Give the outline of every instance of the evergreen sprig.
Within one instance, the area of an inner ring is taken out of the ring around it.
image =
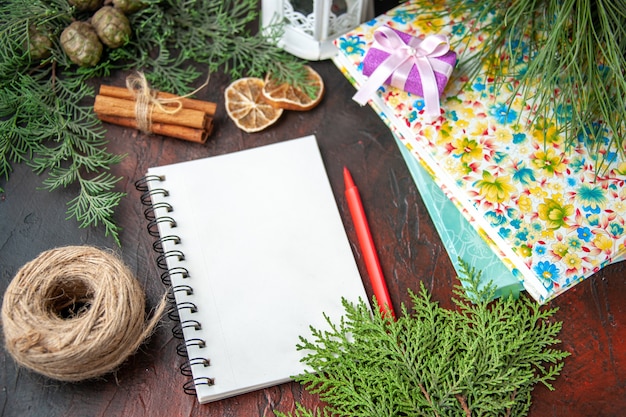
[[[76,219],[81,227],[104,225],[105,235],[111,235],[119,245],[119,229],[114,220],[114,210],[125,194],[115,191],[115,185],[121,178],[110,174],[111,165],[119,163],[124,156],[110,154],[106,149],[105,129],[92,111],[94,91],[89,85],[89,80],[110,75],[116,71],[139,70],[145,73],[153,88],[179,94],[186,94],[193,90],[192,84],[206,71],[210,73],[222,69],[235,79],[244,75],[262,77],[270,71],[280,80],[306,86],[307,74],[301,61],[283,51],[277,45],[277,31],[253,34],[248,27],[258,19],[257,0],[144,0],[146,8],[129,16],[133,34],[126,46],[105,52],[99,64],[89,68],[80,68],[72,64],[64,52],[58,40],[59,35],[72,20],[86,20],[89,16],[85,13],[76,11],[66,0],[8,0],[0,3],[0,177],[8,180],[14,163],[28,163],[37,174],[46,174],[42,187],[50,191],[75,185],[77,196],[68,202],[67,217]],[[37,28],[50,35],[53,40],[50,57],[38,62],[32,61],[27,49],[32,38],[29,28]]]
[[[626,112],[626,2],[622,0],[487,0],[444,0],[445,7],[435,12],[435,16],[445,14],[468,23],[470,30],[455,34],[457,44],[467,44],[479,31],[484,38],[480,49],[460,57],[460,64],[470,76],[493,77],[496,88],[513,77],[519,81],[512,91],[536,107],[531,122],[543,127],[547,146],[551,139],[548,133],[552,127],[563,134],[568,148],[585,146],[594,161],[597,174],[605,174],[619,156],[625,157]]]
[[[147,70],[147,78],[158,88],[183,94],[191,90],[190,80],[196,80],[201,76],[189,62],[206,65],[209,72],[224,71],[233,79],[248,76],[263,78],[268,72],[273,74],[277,80],[290,83],[307,89],[308,73],[304,70],[302,61],[293,57],[277,46],[282,32],[280,23],[253,34],[249,26],[258,20],[257,0],[189,0],[185,1],[169,0],[149,0],[149,7],[131,17],[131,22],[137,33],[130,45],[121,52],[127,54],[126,58],[131,60],[133,54],[142,56],[141,61]],[[150,55],[141,54],[141,51],[153,51]],[[175,74],[182,69],[185,73]]]
[[[544,309],[527,297],[498,299],[493,302],[494,286],[479,288],[480,274],[463,264],[468,293],[459,285],[455,291],[455,309],[445,309],[433,300],[423,285],[418,293],[410,292],[412,310],[402,305],[402,314],[394,321],[381,315],[376,307],[373,312],[363,302],[352,304],[344,300],[345,317],[337,324],[327,318],[328,330],[312,329],[312,339],[301,338],[298,349],[307,352],[303,361],[312,370],[294,378],[310,392],[319,396],[326,406],[312,411],[298,403],[294,417],[330,416],[371,417],[380,416],[468,416],[489,415],[522,416],[527,414],[531,404],[531,391],[539,382],[552,389],[551,381],[559,374],[568,353],[555,348],[560,341],[557,337],[562,325],[550,319],[557,309]]]

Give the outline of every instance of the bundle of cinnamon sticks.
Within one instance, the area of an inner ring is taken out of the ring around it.
[[[173,101],[164,101],[161,108],[155,107],[151,108],[150,132],[156,134],[204,144],[213,129],[213,119],[216,109],[216,103],[188,98],[182,98],[170,93],[159,92],[155,94],[157,99],[165,99]],[[95,99],[94,106],[94,112],[101,121],[135,129],[139,128],[136,112],[136,102],[133,93],[126,88],[106,85],[101,85],[99,92]],[[176,106],[181,107],[175,111]]]

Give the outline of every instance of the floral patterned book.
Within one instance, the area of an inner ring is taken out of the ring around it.
[[[510,99],[514,78],[496,88],[488,79],[478,77],[469,82],[458,65],[440,98],[441,116],[432,121],[423,117],[424,98],[384,84],[371,96],[369,103],[400,141],[421,164],[443,191],[512,273],[523,281],[524,289],[541,304],[546,302],[608,265],[626,258],[626,162],[617,154],[609,165],[598,171],[599,160],[581,143],[567,149],[563,136],[551,128],[552,118],[569,116],[565,113],[556,112],[547,118],[535,118],[529,112],[532,106],[518,95]],[[448,36],[452,45],[475,24],[443,12],[434,22],[424,11],[433,8],[446,9],[445,1],[434,2],[419,0],[405,3],[339,37],[335,42],[338,52],[333,60],[358,90],[368,79],[362,73],[364,57],[374,42],[374,31],[382,25],[418,37],[435,34]],[[455,51],[459,57],[481,46],[481,36],[473,36],[474,41]]]
[[[485,239],[481,237],[449,198],[445,194],[406,146],[396,137],[399,148],[416,185],[429,214],[447,252],[453,266],[460,276],[464,276],[464,265],[461,264],[461,260],[482,273],[480,285],[491,285],[493,289],[493,297],[496,298],[509,296],[518,297],[523,288],[522,282],[505,265],[497,255],[493,252]],[[465,287],[467,282],[461,282]]]

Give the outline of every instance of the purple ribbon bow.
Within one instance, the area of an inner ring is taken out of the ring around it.
[[[363,106],[368,100],[387,79],[391,79],[390,84],[394,86],[404,86],[407,80],[412,67],[416,66],[421,79],[426,115],[436,119],[440,114],[439,92],[435,75],[435,71],[444,75],[449,78],[454,67],[446,62],[435,58],[441,57],[451,51],[448,39],[442,35],[431,35],[422,40],[418,38],[411,37],[406,44],[401,37],[391,28],[383,26],[374,31],[374,47],[390,54],[375,70],[352,99]]]

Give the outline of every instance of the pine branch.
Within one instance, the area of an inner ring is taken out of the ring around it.
[[[86,81],[122,70],[142,70],[154,88],[180,94],[190,93],[193,84],[202,74],[197,64],[207,66],[210,73],[224,68],[233,78],[253,72],[258,77],[271,70],[281,74],[295,73],[292,80],[307,79],[303,63],[276,47],[274,39],[260,34],[252,35],[247,28],[258,16],[256,0],[143,0],[147,7],[129,17],[134,34],[128,44],[115,50],[106,50],[100,62],[94,67],[80,68],[73,64],[61,48],[58,37],[62,31],[73,19],[86,20],[90,15],[75,10],[66,0],[8,0],[0,4],[0,177],[8,178],[15,163],[28,163],[37,174],[47,174],[42,185],[50,191],[78,183],[78,195],[68,203],[68,218],[76,218],[82,227],[104,225],[106,234],[111,234],[119,245],[118,228],[113,221],[114,209],[124,194],[112,190],[119,178],[112,177],[109,169],[123,158],[107,152],[104,130],[87,103],[92,103],[94,93]],[[48,34],[52,40],[49,57],[39,61],[32,60],[28,50],[32,44],[31,33],[32,27]]]
[[[189,74],[193,67],[185,67],[191,59],[195,63],[207,65],[209,72],[221,70],[225,72],[233,79],[249,76],[264,78],[269,71],[280,81],[292,83],[308,91],[308,73],[304,67],[304,62],[287,53],[277,46],[282,27],[277,25],[263,33],[250,34],[248,26],[258,18],[257,2],[253,0],[237,1],[228,1],[202,0],[191,2],[195,5],[191,8],[187,3],[170,0],[153,6],[131,18],[137,33],[131,50],[126,49],[126,59],[142,50],[151,50],[156,58],[147,57],[143,53],[142,64],[147,70],[149,80],[156,88],[176,92],[181,94],[190,92],[190,82],[199,78],[199,73]],[[150,21],[150,25],[141,25],[145,21]],[[175,72],[182,70],[186,72],[180,75]],[[160,74],[151,78],[151,73]]]
[[[78,178],[80,186],[80,191],[78,196],[68,202],[68,218],[75,218],[80,224],[82,228],[93,226],[103,225],[105,229],[105,236],[112,236],[118,245],[120,244],[119,237],[119,233],[120,229],[113,220],[113,208],[117,206],[126,193],[111,191],[115,184],[122,178],[117,178],[105,172],[92,179]]]
[[[598,176],[604,174],[610,169],[617,156],[625,157],[626,126],[623,117],[626,100],[626,54],[626,15],[623,3],[606,0],[526,0],[502,2],[498,0],[448,0],[437,10],[423,10],[424,18],[450,16],[454,19],[461,19],[471,26],[451,36],[454,47],[467,46],[479,31],[485,40],[478,51],[467,52],[459,57],[459,72],[469,76],[470,82],[481,77],[492,77],[494,90],[502,97],[505,85],[510,91],[510,101],[517,95],[537,109],[529,117],[534,126],[543,132],[548,146],[553,128],[564,137],[567,149],[584,146],[593,158]]]
[[[480,287],[480,274],[463,263],[467,276],[462,277],[469,286],[471,296],[460,285],[456,287],[454,300],[458,308],[453,310],[444,309],[434,302],[422,284],[419,293],[409,292],[412,304],[410,312],[404,304],[397,321],[391,321],[381,315],[377,308],[369,309],[363,301],[353,305],[344,300],[345,316],[337,325],[326,318],[328,330],[312,329],[312,339],[302,338],[297,348],[307,353],[303,361],[313,370],[295,378],[310,392],[318,395],[325,404],[324,411],[334,416],[378,416],[401,415],[422,416],[527,415],[531,402],[531,391],[538,382],[546,383],[558,375],[568,353],[554,348],[560,341],[556,338],[562,325],[551,321],[556,309],[543,309],[527,297],[501,299],[489,302],[494,286]],[[312,411],[299,406],[297,415],[314,415]]]

